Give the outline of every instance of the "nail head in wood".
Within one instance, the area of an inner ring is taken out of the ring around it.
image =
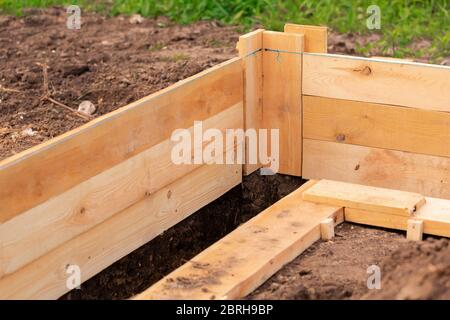
[[[419,220],[409,219],[407,225],[407,240],[416,241],[421,241],[423,238],[423,221]]]
[[[334,227],[334,220],[331,218],[327,218],[322,221],[320,225],[321,235],[322,240],[327,241],[331,240],[335,236]]]

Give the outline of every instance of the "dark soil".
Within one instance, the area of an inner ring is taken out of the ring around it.
[[[75,128],[87,122],[72,112],[41,99],[43,92],[43,69],[35,63],[43,63],[49,66],[49,87],[52,98],[76,110],[83,100],[90,100],[96,107],[95,117],[105,114],[237,55],[235,49],[238,38],[238,31],[232,27],[222,27],[213,22],[202,22],[187,26],[174,25],[164,18],[143,21],[134,25],[126,17],[105,18],[96,14],[83,13],[81,30],[70,30],[66,28],[66,10],[56,9],[34,10],[21,18],[0,16],[0,160]]]

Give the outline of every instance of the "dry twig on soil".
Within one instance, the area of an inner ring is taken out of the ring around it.
[[[14,89],[6,88],[1,85],[0,86],[0,91],[7,92],[15,93],[19,93],[22,92],[16,89]]]
[[[42,98],[41,96],[41,100],[46,100],[54,104],[67,110],[88,121],[93,119],[94,118],[90,116],[80,112],[79,111],[68,106],[58,101],[51,97],[49,90],[48,69],[48,65],[40,63],[36,63],[36,65],[40,66],[43,70],[44,82],[43,86],[43,90],[44,92]]]

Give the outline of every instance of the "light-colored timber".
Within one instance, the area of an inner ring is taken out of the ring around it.
[[[81,276],[83,282],[90,278],[113,263],[154,238],[170,227],[179,222],[205,205],[219,197],[242,181],[242,165],[214,165],[204,165],[190,173],[184,178],[176,181],[94,227],[86,232],[81,234],[13,273],[0,279],[0,299],[55,299],[69,291],[66,285],[67,278],[66,267],[72,265],[78,265],[82,271]]]
[[[424,222],[422,220],[410,219],[407,222],[407,240],[414,241],[422,241],[423,237],[423,226]]]
[[[335,223],[342,222],[342,208],[316,204],[307,202],[302,200],[302,192],[316,182],[310,181],[232,232],[139,295],[134,299],[235,299],[243,297],[255,289],[285,264],[293,259],[321,237],[320,224],[325,218],[332,218]]]
[[[239,56],[243,59],[244,69],[244,129],[259,129],[261,126],[262,118],[262,114],[263,70],[263,29],[259,29],[255,31],[239,37],[239,41],[237,45]],[[251,164],[249,148],[247,143],[245,152],[246,160],[243,170],[245,175],[249,175],[261,166],[256,158]]]
[[[397,215],[406,216],[410,216],[425,204],[425,198],[419,194],[395,190],[367,186],[328,180],[321,180],[303,193],[303,199],[307,201],[336,206],[365,210],[375,211]]]
[[[325,241],[328,241],[333,239],[335,235],[334,226],[335,228],[334,221],[334,220],[330,218],[329,218],[322,220],[320,224],[321,232],[321,239]]]
[[[356,101],[309,96],[303,96],[303,138],[351,144],[439,156],[450,157],[450,112],[441,112]],[[442,143],[447,140],[449,143]]]
[[[172,160],[171,155],[173,147],[177,143],[168,139],[137,155],[83,182],[75,187],[16,217],[0,225],[0,278],[14,271],[67,241],[97,225],[113,215],[146,198],[171,183],[181,178],[201,166],[188,164],[176,165]],[[242,102],[209,118],[203,122],[203,130],[211,128],[219,129],[223,132],[227,129],[240,129],[243,125],[243,115]],[[225,151],[233,151],[235,145],[228,147],[224,145]],[[217,158],[226,158],[222,152]],[[193,126],[189,130],[193,136]]]
[[[419,193],[428,196],[439,198],[450,199],[450,158],[418,154],[406,152],[332,142],[308,139],[304,139],[303,144],[303,177],[307,179],[328,179],[406,191]]]
[[[288,23],[284,27],[284,33],[295,33],[304,35],[304,51],[314,53],[327,53],[327,34],[328,28],[324,26],[320,26],[300,25]]]
[[[327,54],[305,53],[303,57],[303,94],[324,97],[401,106],[439,111],[450,112],[450,67],[406,62],[378,60],[374,59]]]
[[[345,208],[345,221],[363,224],[373,226],[401,230],[407,230],[409,219],[419,220],[423,221],[423,233],[437,236],[450,237],[450,202],[449,200],[426,197],[426,203],[416,212],[410,217],[396,215],[392,215],[379,212],[349,208]]]
[[[19,214],[59,194],[96,175],[169,138],[174,129],[191,127],[195,120],[204,120],[220,112],[241,102],[243,98],[243,76],[241,59],[235,58],[198,74],[122,108],[94,120],[83,126],[0,162],[0,223],[4,223]]]
[[[302,56],[304,39],[303,35],[283,33],[279,32],[265,31],[263,34],[264,54],[263,59],[263,107],[262,114],[263,116],[262,127],[268,129],[279,129],[279,173],[287,174],[301,177],[302,139],[301,117],[302,111],[301,99],[302,63]]]

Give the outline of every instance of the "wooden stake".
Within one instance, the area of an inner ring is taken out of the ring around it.
[[[335,237],[334,226],[334,221],[332,218],[328,218],[323,220],[322,221],[320,225],[321,233],[321,239],[324,241],[328,241]]]
[[[423,238],[423,221],[419,220],[411,219],[409,219],[407,225],[407,240],[416,241],[421,241]]]

